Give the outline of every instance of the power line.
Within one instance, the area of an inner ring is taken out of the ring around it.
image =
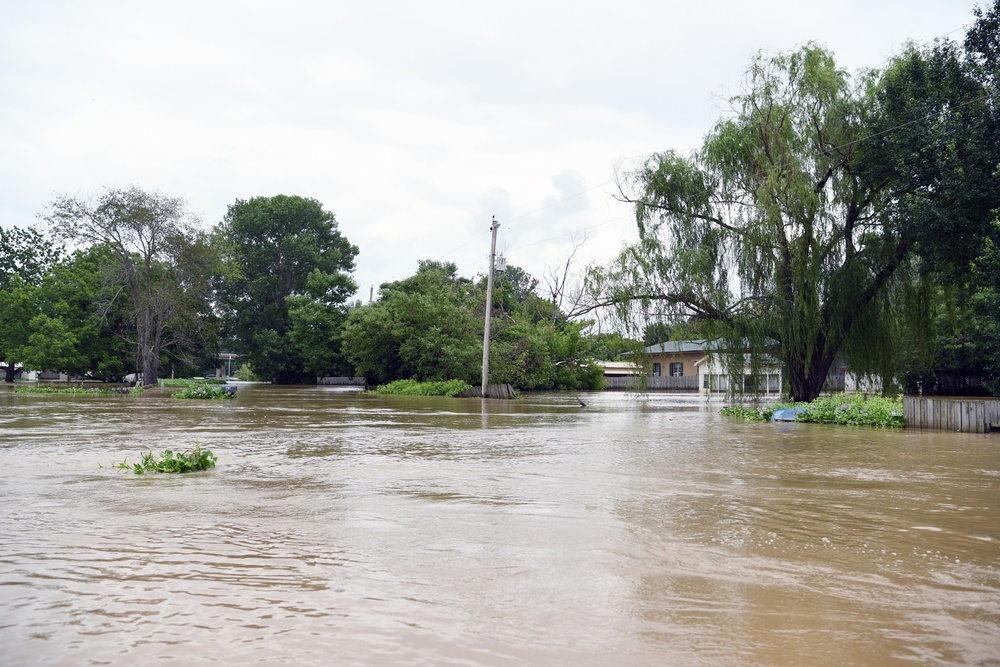
[[[534,210],[512,218],[508,220],[508,224],[547,209],[566,202],[609,184],[614,183],[613,179],[592,187],[586,190],[569,196],[561,200],[546,205]]]
[[[519,250],[577,234],[577,233],[584,232],[604,226],[612,223],[631,218],[631,214],[615,218],[587,227],[578,229],[542,240],[514,247],[509,249],[511,251]]]

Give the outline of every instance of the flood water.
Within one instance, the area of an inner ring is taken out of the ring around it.
[[[273,664],[310,665],[1000,665],[1000,435],[895,432],[812,425],[747,424],[718,416],[719,403],[678,395],[580,394],[529,395],[514,402],[374,396],[325,387],[286,387],[242,386],[235,401],[182,401],[159,395],[105,398],[0,394],[0,665],[94,665]],[[109,467],[144,450],[186,449],[197,443],[216,452],[217,469],[185,475],[136,475]]]

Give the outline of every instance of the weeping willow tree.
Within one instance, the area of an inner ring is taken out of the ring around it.
[[[618,179],[623,199],[634,204],[640,240],[625,249],[610,265],[594,270],[589,278],[596,305],[610,306],[624,324],[642,325],[652,311],[663,317],[696,322],[707,338],[714,339],[735,390],[741,391],[747,361],[756,375],[771,356],[784,366],[792,399],[810,401],[820,393],[832,365],[842,355],[854,372],[885,377],[894,375],[901,347],[913,345],[904,334],[925,310],[919,282],[911,280],[913,234],[894,212],[890,173],[865,158],[869,120],[876,107],[877,77],[870,73],[851,78],[823,48],[812,44],[778,57],[756,56],[747,72],[742,93],[730,99],[733,113],[716,123],[699,150],[687,157],[671,151],[650,156],[642,166]]]

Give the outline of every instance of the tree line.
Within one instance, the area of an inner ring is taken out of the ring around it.
[[[584,335],[588,322],[570,322],[554,301],[536,294],[538,281],[514,265],[497,279],[492,300],[486,298],[486,281],[459,277],[455,265],[422,260],[413,276],[381,285],[378,299],[370,304],[348,301],[358,288],[351,276],[359,250],[340,233],[336,218],[314,199],[283,195],[235,201],[215,229],[204,231],[179,198],[134,187],[106,191],[92,199],[57,196],[42,215],[46,229],[0,229],[0,352],[6,381],[13,381],[19,368],[55,371],[102,381],[119,381],[128,373],[141,372],[144,384],[153,384],[165,373],[187,377],[215,367],[219,350],[237,352],[256,377],[281,384],[314,383],[318,377],[363,375],[372,385],[399,379],[480,381],[484,308],[492,307],[491,382],[507,382],[519,389],[598,388],[604,376],[594,357],[608,353],[609,338]],[[629,343],[610,337],[618,353]]]

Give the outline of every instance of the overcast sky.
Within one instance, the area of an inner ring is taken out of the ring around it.
[[[501,221],[498,250],[539,279],[566,259],[576,240],[588,237],[577,255],[578,263],[605,259],[636,235],[630,209],[614,200],[614,170],[657,150],[692,150],[721,113],[755,51],[784,52],[810,40],[823,43],[848,70],[882,66],[909,39],[921,43],[944,36],[960,41],[972,17],[972,0],[708,1],[441,2],[237,1],[0,0],[0,224],[30,226],[55,193],[86,196],[129,184],[183,198],[207,228],[219,222],[235,199],[284,194],[315,198],[336,215],[342,232],[360,249],[355,276],[366,301],[370,286],[414,274],[418,259],[452,260],[468,278],[486,270],[491,215]]]

